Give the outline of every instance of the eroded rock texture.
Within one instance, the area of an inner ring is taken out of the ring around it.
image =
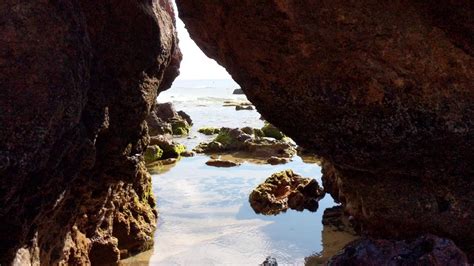
[[[113,264],[132,253],[146,249],[151,245],[156,216],[150,178],[144,166],[142,155],[148,141],[147,127],[144,121],[159,91],[168,88],[176,76],[181,56],[178,48],[171,6],[167,0],[133,1],[118,0],[96,1],[87,0],[23,1],[6,0],[0,3],[0,248],[0,264],[7,265],[13,262],[23,265],[31,263],[50,265],[61,263],[78,264]]]
[[[474,203],[473,163],[474,155],[474,6],[470,0],[450,1],[391,1],[382,3],[376,0],[346,1],[341,0],[301,1],[292,0],[244,1],[231,0],[215,1],[177,0],[179,12],[192,37],[205,53],[216,60],[226,68],[266,119],[307,149],[312,149],[335,169],[339,176],[328,191],[341,191],[346,195],[343,201],[349,213],[365,222],[365,229],[393,237],[402,237],[423,232],[431,232],[453,239],[465,249],[474,247]]]
[[[325,193],[318,183],[317,180],[303,177],[295,173],[291,170],[286,170],[273,174],[255,188],[249,195],[249,203],[252,208],[257,214],[272,215],[276,215],[282,212],[286,212],[289,208],[294,210],[301,211],[306,209],[312,212],[316,212],[319,206],[318,201],[324,197]]]

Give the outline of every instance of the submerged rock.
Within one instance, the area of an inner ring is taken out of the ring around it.
[[[436,265],[440,266],[449,265],[461,265],[467,266],[469,265],[466,255],[457,247],[453,241],[428,234],[409,241],[408,240],[400,241],[380,239],[362,238],[351,243],[344,248],[341,253],[333,257],[328,261],[328,265],[336,266],[341,265],[422,265]]]
[[[220,159],[211,159],[206,162],[206,165],[217,167],[233,167],[238,166],[241,164],[233,161]]]
[[[250,205],[257,214],[274,215],[284,212],[289,208],[299,211],[306,209],[315,212],[318,207],[318,201],[324,196],[324,192],[315,179],[304,178],[296,174],[291,170],[287,170],[273,174],[251,192],[249,199]]]

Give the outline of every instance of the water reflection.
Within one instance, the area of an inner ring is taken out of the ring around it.
[[[296,263],[303,264],[305,256],[321,251],[321,222],[323,210],[335,204],[328,196],[320,201],[321,210],[315,213],[289,211],[281,215],[268,217],[255,214],[248,202],[248,192],[274,172],[290,168],[304,176],[313,177],[320,181],[320,169],[318,165],[304,163],[297,156],[293,162],[279,166],[244,164],[231,170],[209,167],[204,164],[208,156],[197,156],[192,158],[184,158],[173,168],[163,174],[153,176],[153,189],[158,198],[159,217],[153,254],[142,255],[133,259],[148,259],[150,264],[210,265],[234,264],[257,265],[270,255],[276,258],[279,263]]]
[[[221,265],[225,264],[242,265],[257,265],[263,262],[267,256],[275,257],[279,264],[303,265],[308,255],[323,252],[323,241],[330,240],[330,236],[326,238],[321,221],[325,209],[335,205],[329,194],[319,202],[320,208],[315,214],[308,211],[298,212],[290,210],[277,216],[256,215],[248,203],[249,192],[273,173],[287,169],[291,169],[302,176],[314,178],[321,184],[321,170],[313,158],[305,158],[306,163],[299,157],[294,157],[292,161],[286,164],[273,166],[242,158],[243,165],[229,169],[211,167],[204,164],[210,157],[203,155],[188,158],[182,158],[177,164],[155,168],[153,176],[153,191],[157,198],[157,204],[159,212],[158,227],[154,236],[155,244],[153,249],[123,261],[124,265]],[[175,101],[177,110],[183,110],[192,117],[194,124],[189,138],[181,138],[176,140],[191,149],[200,142],[207,141],[212,137],[197,133],[198,128],[206,126],[221,127],[261,127],[264,123],[259,119],[260,115],[255,111],[246,111],[236,112],[234,108],[221,106],[223,101],[230,98],[241,99],[246,97],[232,95],[233,88],[222,88],[216,89],[208,88],[198,89],[175,88],[160,95],[169,96],[167,100],[176,98],[182,101]],[[212,95],[215,97],[203,97],[199,95]]]
[[[329,208],[324,211],[323,220],[322,242],[323,248],[321,252],[314,255],[310,256],[305,259],[305,264],[310,266],[323,265],[334,255],[346,245],[359,237],[352,227],[347,217],[343,213],[341,208],[339,206],[335,207]]]

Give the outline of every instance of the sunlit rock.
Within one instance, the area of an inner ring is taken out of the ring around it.
[[[267,215],[275,215],[285,211],[289,208],[299,211],[303,211],[305,209],[315,212],[318,207],[318,200],[324,196],[324,192],[315,179],[304,178],[296,174],[291,170],[286,170],[272,175],[252,191],[249,197],[249,201],[251,206],[255,212]]]

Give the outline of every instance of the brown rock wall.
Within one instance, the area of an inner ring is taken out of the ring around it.
[[[46,265],[61,263],[80,264],[91,263],[117,263],[118,259],[150,247],[156,220],[150,177],[143,164],[142,154],[148,142],[147,126],[144,121],[159,91],[167,89],[176,75],[181,55],[178,48],[169,1],[92,1],[84,0],[32,1],[23,3],[7,0],[0,4],[0,109],[0,264],[8,264],[13,261],[20,263],[38,263]]]

